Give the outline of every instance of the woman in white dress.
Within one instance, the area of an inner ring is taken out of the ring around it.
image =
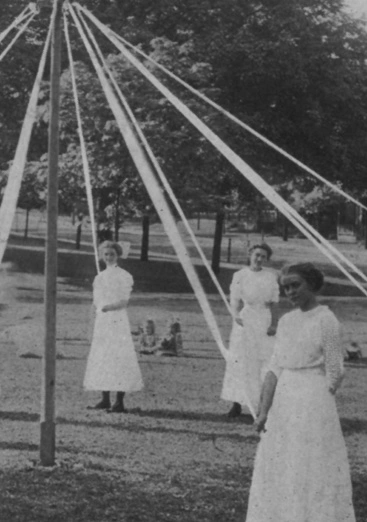
[[[88,390],[102,390],[102,400],[93,408],[110,410],[112,412],[124,412],[124,393],[138,391],[144,386],[130,330],[130,326],[127,311],[127,306],[133,286],[133,278],[128,272],[117,265],[118,258],[122,255],[122,250],[119,244],[106,240],[101,246],[102,258],[106,264],[106,269],[95,277],[93,285],[93,300],[96,311],[96,317],[91,348],[88,358],[84,382],[84,387]],[[110,396],[110,391],[116,391],[116,401],[111,408]]]
[[[234,274],[230,289],[230,300],[232,309],[236,317],[232,329],[229,346],[229,356],[226,363],[226,368],[221,396],[223,400],[234,402],[228,416],[235,417],[241,414],[242,406],[247,405],[253,416],[257,411],[260,398],[262,369],[270,357],[272,343],[269,335],[275,335],[275,316],[273,312],[273,304],[279,301],[279,290],[276,273],[263,268],[263,263],[270,259],[273,251],[266,243],[253,245],[250,251],[250,267],[245,267]]]
[[[341,429],[334,395],[343,377],[343,357],[340,339],[340,327],[336,318],[327,306],[319,305],[315,295],[323,283],[323,275],[310,263],[287,266],[282,272],[281,283],[286,295],[297,309],[283,316],[279,322],[275,347],[263,387],[259,415],[255,424],[261,435],[255,461],[246,522],[355,522],[352,498],[350,474],[346,448]]]

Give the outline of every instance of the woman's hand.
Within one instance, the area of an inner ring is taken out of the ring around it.
[[[254,426],[257,432],[260,433],[263,431],[265,432],[265,426],[267,419],[267,415],[261,414],[255,419]]]
[[[274,325],[270,325],[267,331],[267,335],[270,336],[274,336],[276,333],[276,326]]]
[[[236,317],[235,321],[238,325],[243,327],[243,321],[240,317]]]
[[[106,305],[101,308],[101,312],[117,311],[119,310],[126,309],[127,305],[127,300],[123,299],[115,303],[111,303],[110,305]]]

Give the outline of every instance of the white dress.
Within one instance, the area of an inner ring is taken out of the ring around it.
[[[133,278],[129,273],[117,266],[108,267],[95,277],[93,285],[93,299],[96,310],[96,317],[91,348],[88,358],[84,382],[84,387],[89,390],[114,391],[132,392],[142,389],[143,382],[130,330],[128,315],[126,309],[104,312],[100,311],[103,306],[115,303],[121,300],[129,300],[133,284]]]
[[[230,298],[232,310],[236,313],[241,302],[243,307],[239,315],[243,322],[243,328],[234,321],[229,344],[229,351],[221,396],[222,399],[235,402],[249,406],[256,412],[258,407],[261,388],[261,373],[262,369],[271,356],[273,343],[273,339],[266,334],[271,322],[271,313],[266,303],[279,301],[279,287],[277,281],[277,277],[275,273],[264,269],[258,272],[252,271],[248,266],[234,274],[230,289]]]
[[[350,474],[346,448],[341,429],[334,396],[328,388],[337,389],[343,374],[343,358],[340,340],[339,323],[327,306],[319,306],[305,313],[298,310],[286,314],[279,323],[274,353],[269,368],[278,378],[273,401],[257,452],[250,493],[246,522],[355,522],[352,498]]]

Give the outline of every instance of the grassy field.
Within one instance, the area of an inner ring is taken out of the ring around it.
[[[225,415],[230,405],[219,400],[224,368],[224,363],[211,337],[195,299],[191,295],[138,292],[132,298],[129,313],[133,332],[147,316],[154,316],[160,333],[164,332],[167,319],[173,315],[181,319],[184,341],[184,356],[179,358],[139,356],[145,383],[144,391],[126,397],[128,413],[121,415],[87,410],[98,398],[98,394],[83,392],[82,382],[89,345],[91,292],[88,284],[59,278],[58,290],[57,433],[57,464],[50,469],[39,466],[39,418],[42,368],[43,308],[43,279],[41,275],[11,272],[3,275],[1,320],[3,333],[0,345],[1,358],[0,457],[0,521],[5,522],[174,522],[243,522],[258,436],[244,418],[230,422]],[[344,323],[345,342],[358,341],[365,357],[356,364],[348,364],[346,379],[337,399],[351,464],[357,522],[367,521],[367,402],[367,342],[365,320],[367,305],[365,299],[322,297]],[[229,336],[230,320],[221,302],[213,295],[210,300],[225,340]],[[281,302],[280,314],[287,309],[286,303]]]
[[[196,301],[160,225],[151,226],[150,246],[151,262],[139,262],[140,224],[125,225],[120,239],[131,242],[132,248],[126,267],[134,276],[136,282],[129,312],[133,332],[149,316],[155,319],[159,333],[163,335],[167,319],[178,316],[183,328],[184,356],[179,358],[139,356],[145,384],[144,390],[126,397],[128,413],[120,415],[88,410],[98,399],[98,394],[83,392],[82,385],[91,330],[90,317],[91,287],[94,271],[89,231],[83,230],[81,252],[74,252],[75,231],[68,218],[60,221],[60,239],[58,295],[57,372],[57,459],[55,467],[43,468],[39,463],[39,422],[44,324],[43,285],[43,251],[45,222],[41,215],[30,217],[30,238],[25,242],[20,236],[23,223],[19,215],[7,254],[17,270],[2,271],[0,288],[1,322],[0,351],[1,363],[0,450],[0,522],[174,522],[243,522],[258,437],[244,417],[231,422],[226,415],[230,405],[219,399],[224,371],[224,363],[207,327]],[[339,275],[306,240],[294,238],[285,243],[279,238],[265,238],[274,248],[273,266],[277,268],[288,261],[307,259],[320,264],[330,278],[321,299],[332,308],[344,325],[345,343],[358,342],[364,357],[354,364],[348,362],[346,377],[337,400],[351,465],[357,522],[367,521],[367,401],[367,326],[366,321],[367,301]],[[233,270],[246,260],[246,245],[261,237],[227,233],[223,242],[220,282],[227,292]],[[225,341],[228,342],[231,320],[201,267],[197,267]],[[364,270],[367,265],[367,252],[358,244],[337,244],[339,248]],[[213,223],[202,219],[197,235],[206,254],[211,256]],[[229,237],[232,243],[231,260],[233,265],[226,264]],[[278,310],[280,315],[289,308],[283,300]],[[196,254],[188,241],[190,253]]]

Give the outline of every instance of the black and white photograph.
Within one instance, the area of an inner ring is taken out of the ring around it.
[[[35,0],[0,0],[0,522],[367,522],[367,0]]]

